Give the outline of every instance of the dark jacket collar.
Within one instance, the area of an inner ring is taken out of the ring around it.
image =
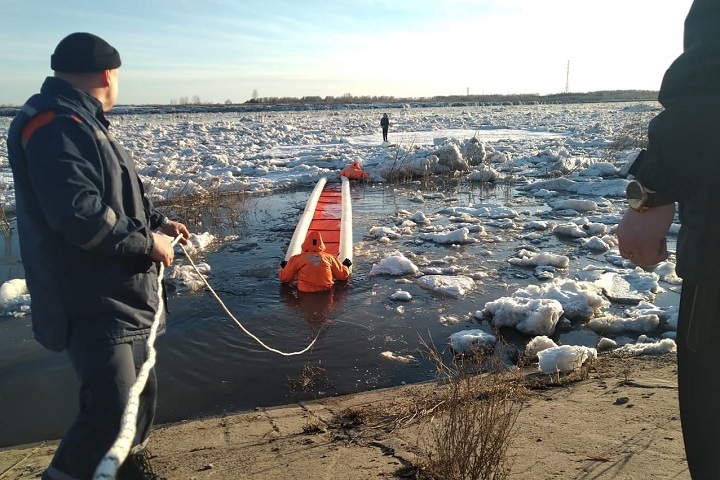
[[[44,82],[41,88],[41,94],[56,97],[62,97],[67,101],[75,104],[77,108],[85,110],[91,115],[98,119],[107,129],[110,125],[104,114],[102,104],[99,100],[85,92],[73,86],[67,81],[54,77],[47,77]]]

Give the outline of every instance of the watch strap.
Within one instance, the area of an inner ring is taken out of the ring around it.
[[[645,207],[650,208],[662,206],[672,204],[676,202],[669,197],[657,192],[645,188],[646,198]]]

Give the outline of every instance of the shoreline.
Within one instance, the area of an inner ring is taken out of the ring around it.
[[[275,407],[155,426],[148,446],[156,473],[171,479],[336,479],[340,473],[345,480],[371,478],[424,478],[418,467],[426,458],[429,416],[413,415],[411,410],[436,389],[436,382],[395,387]],[[675,354],[652,357],[622,357],[605,354],[590,367],[588,378],[561,385],[533,389],[524,401],[511,435],[509,458],[511,479],[627,479],[660,478],[689,479],[682,438],[677,400],[677,367]],[[0,480],[36,478],[50,461],[58,442],[55,440],[0,449]]]

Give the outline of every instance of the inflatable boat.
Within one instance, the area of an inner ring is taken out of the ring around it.
[[[340,261],[347,259],[353,260],[352,225],[352,214],[349,181],[346,177],[341,177],[341,183],[327,184],[327,178],[322,178],[318,181],[309,198],[293,234],[285,256],[285,261],[289,260],[291,256],[302,253],[302,245],[309,231],[317,231],[321,234],[327,252],[337,256]]]

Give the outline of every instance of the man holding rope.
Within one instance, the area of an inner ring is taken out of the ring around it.
[[[60,443],[53,460],[41,478],[48,480],[84,480],[92,478],[96,468],[118,435],[129,392],[147,355],[146,344],[154,317],[163,304],[158,280],[159,264],[169,266],[175,257],[170,237],[178,237],[185,244],[190,233],[184,224],[172,221],[157,211],[146,196],[130,155],[111,135],[105,114],[114,106],[118,93],[120,57],[116,49],[102,39],[89,33],[72,33],[58,44],[50,60],[55,75],[46,79],[39,93],[31,97],[11,124],[8,135],[8,152],[15,183],[18,230],[23,264],[32,301],[32,320],[35,339],[49,350],[67,352],[80,383],[80,412]],[[157,388],[153,369],[139,398],[136,433],[130,457],[118,468],[117,479],[160,479],[150,469],[144,449],[154,420]],[[158,333],[165,331],[163,310]]]

